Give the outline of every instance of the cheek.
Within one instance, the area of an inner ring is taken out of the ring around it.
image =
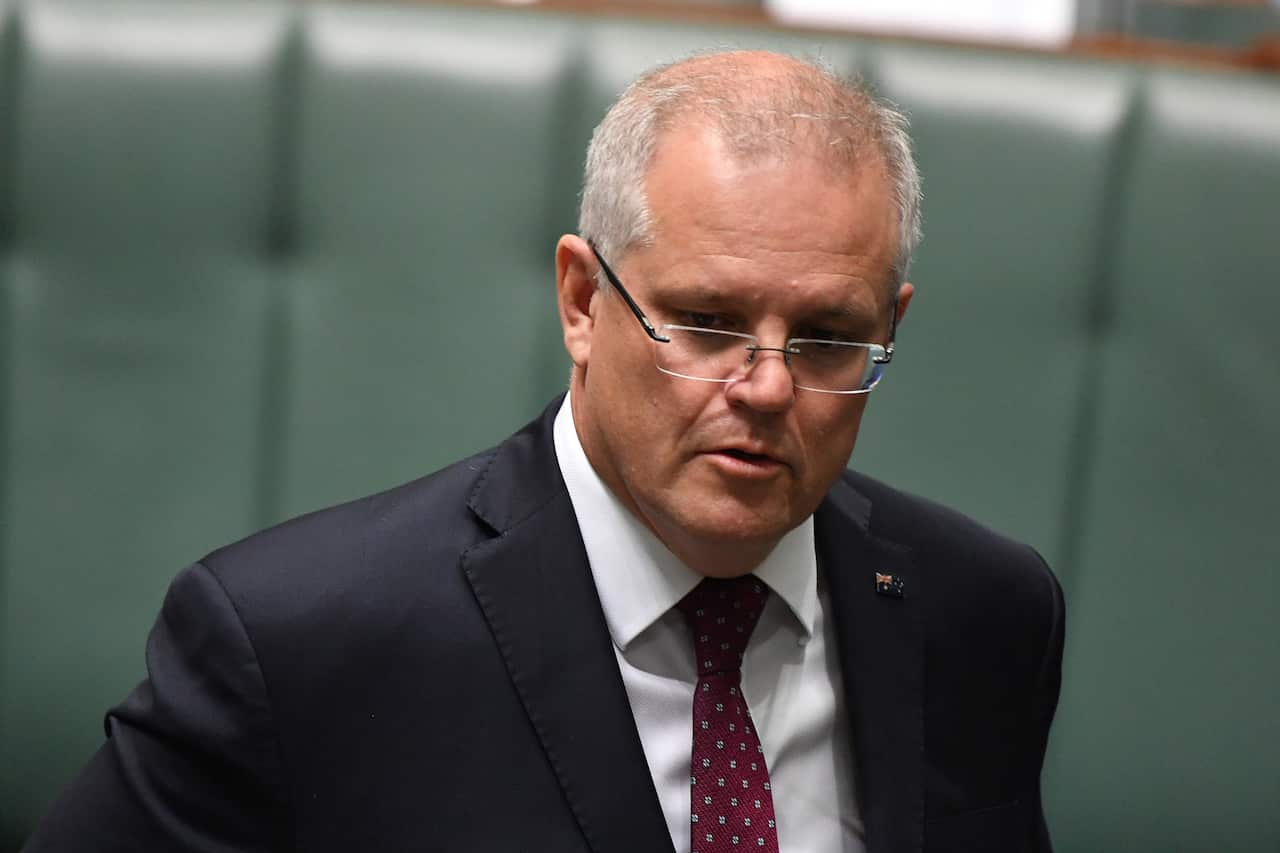
[[[643,404],[637,407],[644,424],[635,449],[639,463],[666,470],[669,475],[684,458],[695,434],[701,407],[696,400],[691,400],[682,388],[672,386],[665,376],[655,371],[657,379],[651,378],[644,383]]]
[[[599,377],[609,384],[606,416],[623,443],[618,452],[627,459],[627,469],[638,474],[660,475],[670,465],[671,459],[690,424],[684,415],[688,410],[681,397],[660,372],[650,367],[648,362],[640,360],[620,365],[608,375]]]
[[[869,397],[865,395],[856,398],[852,407],[846,417],[845,423],[846,427],[851,433],[850,444],[852,445],[857,436]]]
[[[865,398],[858,398],[853,401],[838,401],[810,430],[813,443],[809,449],[812,457],[819,460],[823,475],[831,475],[844,467],[854,446],[865,404]]]

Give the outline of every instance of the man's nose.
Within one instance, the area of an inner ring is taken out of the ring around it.
[[[742,377],[730,382],[726,391],[731,402],[736,402],[761,411],[774,412],[786,410],[793,404],[795,392],[794,381],[784,353],[776,350],[764,349],[756,351],[752,360],[746,367]]]

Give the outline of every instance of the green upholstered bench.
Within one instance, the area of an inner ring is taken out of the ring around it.
[[[194,3],[0,2],[0,849],[14,849],[53,796],[102,739],[100,716],[143,675],[142,644],[170,576],[210,548],[290,515],[404,481],[500,439],[564,386],[567,372],[552,300],[554,237],[573,228],[581,158],[590,129],[625,82],[648,65],[708,46],[762,46],[823,56],[839,69],[864,75],[912,114],[926,189],[926,238],[913,274],[919,290],[891,374],[875,395],[853,465],[954,506],[1040,547],[1065,582],[1070,616],[1064,694],[1046,775],[1050,821],[1060,850],[1274,851],[1280,844],[1279,541],[1273,528],[1280,474],[1280,339],[1271,331],[1280,302],[1280,80],[850,36],[483,8]]]

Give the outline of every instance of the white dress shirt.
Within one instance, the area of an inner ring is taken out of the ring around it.
[[[865,853],[864,828],[856,806],[853,757],[830,603],[818,574],[812,517],[786,535],[754,573],[773,591],[748,644],[743,665],[743,691],[760,737],[771,781],[780,851],[787,853]],[[702,579],[674,556],[611,492],[592,468],[580,444],[567,395],[553,425],[555,449],[579,525],[648,766],[677,853],[690,851],[690,767],[693,699],[696,677],[691,634],[675,605]]]

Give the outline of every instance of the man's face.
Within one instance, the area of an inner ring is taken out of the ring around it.
[[[655,346],[617,293],[576,290],[568,279],[597,270],[578,239],[565,237],[559,251],[561,309],[567,345],[576,365],[572,399],[576,426],[590,462],[612,491],[688,566],[706,575],[731,576],[753,569],[783,535],[810,515],[848,461],[868,397],[796,390],[780,352],[762,352],[740,378],[724,384],[675,378],[655,368]],[[670,131],[660,143],[645,187],[656,227],[654,243],[608,262],[653,324],[714,325],[759,336],[761,347],[782,347],[788,338],[841,334],[847,339],[886,343],[892,314],[889,274],[895,248],[897,212],[881,170],[873,159],[852,174],[797,152],[786,161],[737,162],[712,131],[690,126]],[[911,296],[907,285],[900,309]]]

